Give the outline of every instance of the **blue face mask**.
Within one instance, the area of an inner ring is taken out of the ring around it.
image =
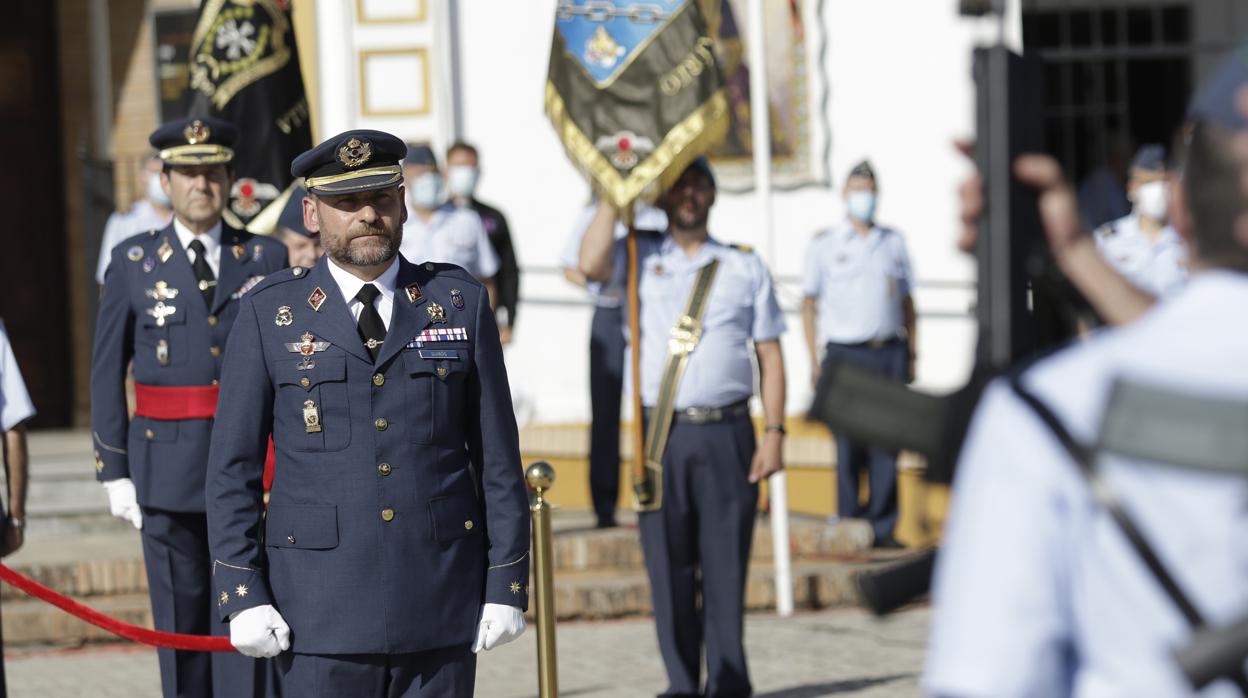
[[[154,204],[161,206],[168,207],[171,203],[170,199],[161,186],[160,178],[160,174],[154,174],[147,177],[146,188],[146,198]]]
[[[408,190],[412,205],[417,208],[426,209],[436,209],[444,202],[443,180],[441,175],[436,172],[429,172],[417,176],[411,183],[411,188]]]
[[[848,215],[855,220],[864,223],[869,223],[873,222],[876,205],[876,196],[874,192],[866,191],[852,191],[847,194],[846,201]]]

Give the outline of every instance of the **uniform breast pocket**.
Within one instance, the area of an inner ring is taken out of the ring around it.
[[[419,444],[437,444],[453,448],[462,446],[465,438],[463,429],[466,413],[468,383],[467,348],[462,348],[407,350],[403,352],[404,367],[408,375],[406,382],[406,426],[410,441]]]
[[[350,417],[348,405],[345,356],[314,356],[311,368],[301,368],[302,360],[287,360],[276,362],[275,369],[277,388],[274,418],[274,442],[280,447],[303,452],[330,452],[344,450],[350,443]]]
[[[158,366],[166,367],[184,365],[189,358],[189,339],[185,308],[161,303],[154,306],[143,308],[140,325],[136,333],[135,355],[145,362],[149,361]]]

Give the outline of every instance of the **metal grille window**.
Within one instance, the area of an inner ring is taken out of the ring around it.
[[[1026,51],[1039,55],[1044,66],[1045,135],[1047,148],[1078,181],[1112,172],[1121,182],[1135,146],[1156,141],[1168,146],[1181,123],[1193,89],[1221,55],[1248,34],[1248,2],[1236,0],[1022,0],[1023,41]],[[1104,221],[1090,220],[1092,226]]]

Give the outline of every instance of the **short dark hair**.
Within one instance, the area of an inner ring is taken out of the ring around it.
[[[1237,239],[1237,224],[1248,215],[1248,194],[1245,190],[1243,174],[1248,167],[1236,154],[1233,145],[1234,133],[1205,122],[1194,122],[1185,128],[1182,140],[1185,146],[1182,167],[1184,191],[1192,221],[1192,232],[1199,260],[1210,266],[1248,272],[1248,248]]]
[[[456,151],[463,151],[471,153],[475,157],[479,159],[479,152],[475,146],[463,140],[457,140],[448,147],[446,154],[448,160]]]

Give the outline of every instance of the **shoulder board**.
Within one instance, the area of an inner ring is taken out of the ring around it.
[[[754,252],[754,248],[752,246],[743,244],[734,243],[729,245],[731,248],[746,254],[751,254]]]
[[[249,291],[249,295],[254,295],[270,287],[278,284],[303,278],[307,276],[309,271],[308,269],[300,266],[294,266],[275,271],[268,274]]]
[[[415,266],[424,274],[426,278],[432,278],[438,276],[444,276],[453,277],[464,281],[469,282],[473,285],[481,285],[479,281],[465,269],[457,265],[449,263],[433,262],[426,262]]]

